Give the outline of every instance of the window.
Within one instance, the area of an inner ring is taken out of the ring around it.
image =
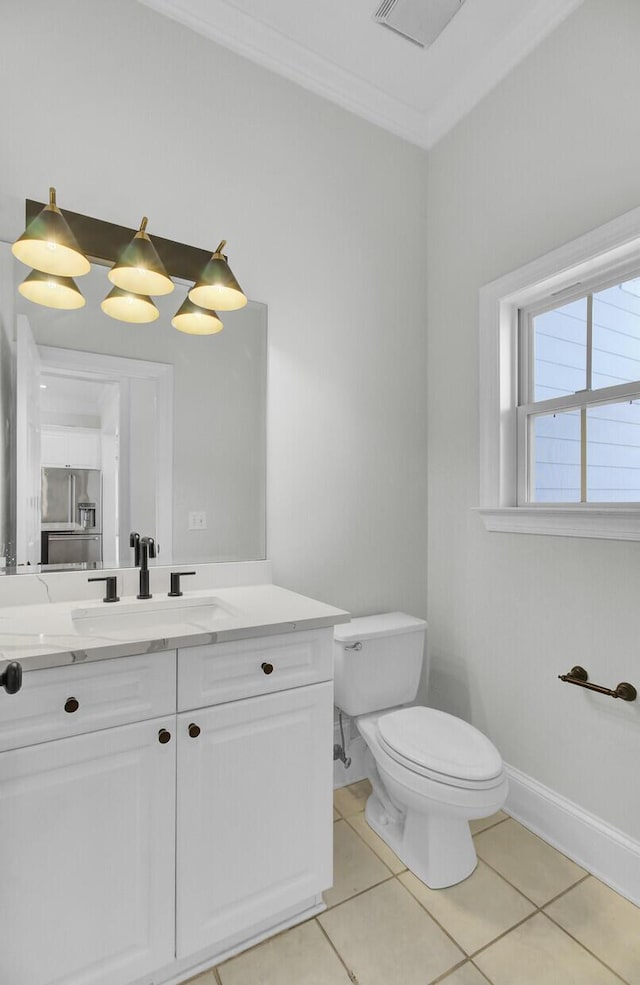
[[[640,502],[640,277],[601,286],[558,304],[520,309],[518,348],[519,376],[518,427],[518,504]]]
[[[640,540],[640,209],[635,210],[485,287],[480,292],[480,511],[487,529],[495,530]]]

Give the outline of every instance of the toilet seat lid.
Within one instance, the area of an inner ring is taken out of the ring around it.
[[[408,707],[383,715],[378,720],[378,736],[393,758],[405,761],[408,767],[426,775],[435,774],[441,782],[464,781],[472,784],[495,779],[501,775],[503,768],[502,760],[498,751],[490,740],[472,725],[452,715],[427,707]]]

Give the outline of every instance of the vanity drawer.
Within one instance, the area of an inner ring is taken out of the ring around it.
[[[209,706],[252,696],[330,680],[333,676],[333,629],[291,632],[284,635],[245,639],[178,650],[178,711]]]
[[[23,673],[23,688],[12,696],[0,689],[0,751],[29,745],[175,713],[176,703],[176,650],[103,660]]]

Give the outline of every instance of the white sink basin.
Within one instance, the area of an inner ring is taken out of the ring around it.
[[[170,599],[161,597],[156,600],[140,600],[134,603],[102,603],[89,607],[73,609],[72,620],[75,629],[80,635],[116,639],[130,639],[143,638],[156,639],[191,634],[199,629],[203,632],[214,632],[220,619],[229,615],[229,610],[216,597],[205,597]]]

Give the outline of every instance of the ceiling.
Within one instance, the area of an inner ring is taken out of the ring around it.
[[[145,4],[201,34],[421,147],[429,148],[450,129],[525,56],[584,0],[467,0],[431,46],[422,48],[373,20],[380,0],[219,0],[139,0]],[[418,8],[441,0],[397,0]]]

